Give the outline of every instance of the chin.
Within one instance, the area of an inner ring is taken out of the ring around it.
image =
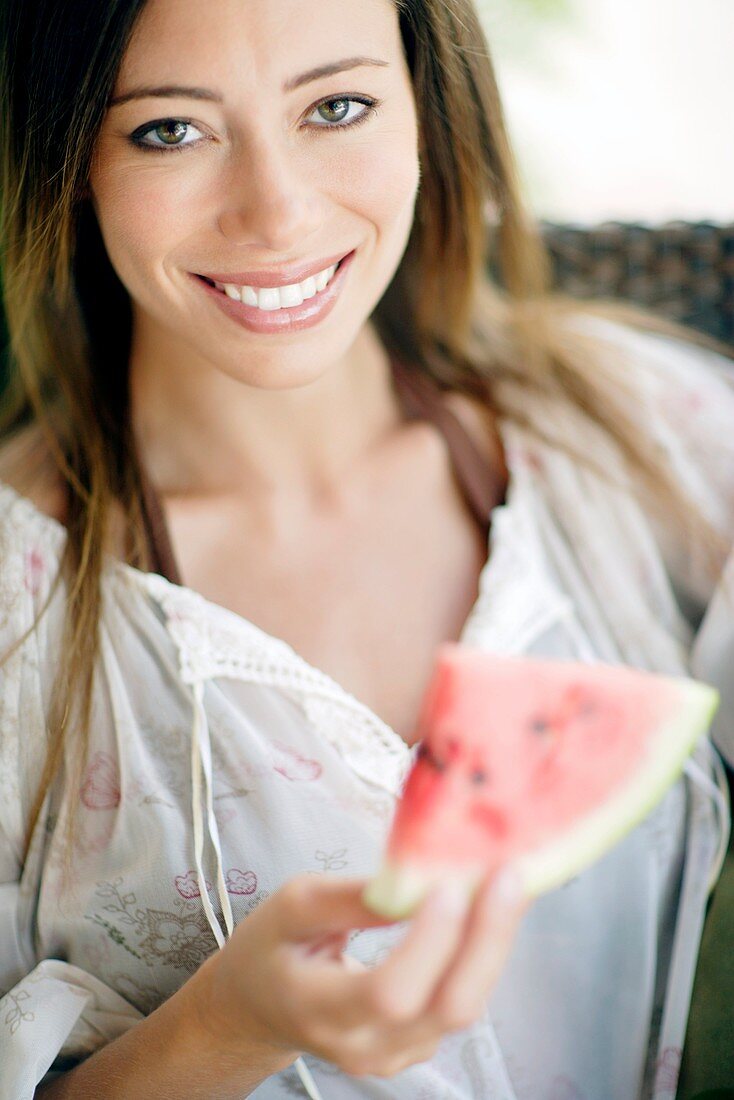
[[[293,390],[311,385],[327,374],[330,367],[344,355],[355,340],[351,339],[342,341],[331,348],[325,347],[321,341],[304,341],[302,337],[296,345],[265,349],[261,348],[242,349],[236,358],[212,360],[210,348],[207,355],[216,369],[234,380],[259,389],[275,391]]]

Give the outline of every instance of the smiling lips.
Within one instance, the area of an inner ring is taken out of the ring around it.
[[[317,324],[331,311],[355,253],[353,251],[346,256],[342,254],[313,264],[263,272],[211,273],[196,275],[197,279],[231,318],[252,331],[263,332],[293,331]]]
[[[214,281],[215,288],[223,291],[230,298],[265,311],[269,311],[301,305],[304,301],[314,297],[318,293],[324,290],[336,273],[337,265],[335,264],[300,282],[277,287],[255,287],[251,285],[237,285],[233,283]]]
[[[298,306],[323,291],[333,278],[339,264],[345,257],[343,253],[315,264],[304,265],[259,272],[241,272],[229,274],[207,273],[200,276],[231,299],[265,311]]]

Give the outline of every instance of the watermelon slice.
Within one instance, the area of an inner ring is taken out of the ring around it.
[[[364,902],[378,914],[399,919],[409,916],[433,885],[450,877],[458,878],[470,895],[486,873],[513,862],[531,898],[562,884],[605,853],[653,808],[681,772],[685,760],[710,723],[719,701],[715,689],[686,678],[669,678],[624,667],[493,655],[461,644],[447,643],[439,648],[434,672],[424,698],[417,729],[420,745],[397,808],[383,866],[365,890]]]

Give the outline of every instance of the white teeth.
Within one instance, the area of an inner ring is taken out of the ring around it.
[[[300,284],[303,294],[304,300],[312,298],[317,292],[316,281],[314,277],[309,277]]]
[[[215,283],[216,287],[232,299],[239,300],[250,306],[253,306],[265,311],[270,311],[297,306],[324,290],[334,276],[338,265],[333,266],[299,283],[276,288],[258,288],[228,284]]]
[[[278,288],[260,288],[257,292],[258,304],[258,308],[265,311],[272,311],[281,308],[280,292]]]
[[[300,305],[304,300],[303,288],[299,285],[290,285],[279,288],[281,306],[286,307],[290,307]]]

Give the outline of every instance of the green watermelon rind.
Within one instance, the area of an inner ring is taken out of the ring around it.
[[[686,760],[709,727],[719,701],[719,693],[708,685],[690,679],[666,677],[679,690],[676,716],[662,724],[648,742],[644,762],[640,764],[632,777],[595,810],[541,848],[516,858],[513,862],[527,897],[536,897],[566,883],[605,854],[652,811],[682,772]],[[449,879],[465,890],[468,901],[488,871],[484,864],[436,863],[386,860],[375,878],[371,880],[363,894],[363,901],[369,909],[382,916],[398,920],[408,918],[433,887]]]
[[[645,762],[638,767],[633,776],[596,810],[586,816],[582,829],[573,829],[558,837],[544,850],[521,857],[516,863],[529,897],[534,897],[558,887],[600,858],[651,812],[678,778],[701,736],[708,730],[719,703],[719,693],[712,687],[695,681],[679,679],[680,692],[678,712],[675,717],[661,724],[656,735],[648,741]]]
[[[410,917],[432,888],[451,879],[459,890],[464,890],[468,901],[486,872],[485,865],[431,863],[430,865],[386,860],[377,876],[370,881],[362,896],[363,902],[370,910],[383,917],[401,920]]]

